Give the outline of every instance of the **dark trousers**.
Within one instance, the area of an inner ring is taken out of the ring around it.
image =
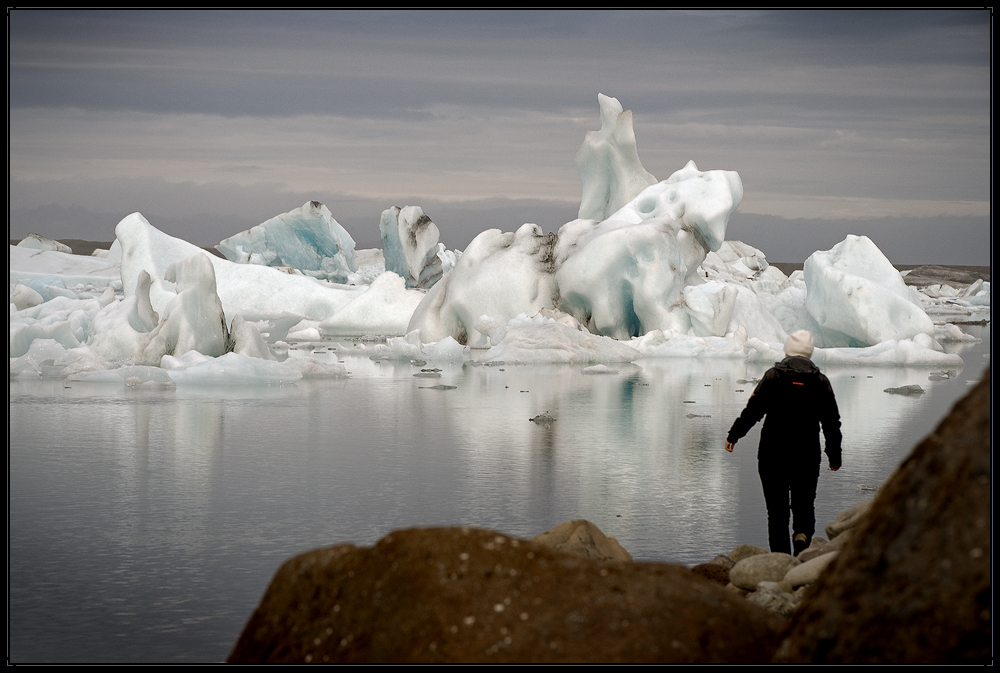
[[[804,533],[810,541],[815,530],[815,517],[814,506],[820,467],[819,462],[802,465],[796,465],[784,463],[766,463],[759,460],[758,467],[768,514],[768,535],[770,550],[776,552],[791,553],[789,530],[789,514],[791,510],[793,534]]]

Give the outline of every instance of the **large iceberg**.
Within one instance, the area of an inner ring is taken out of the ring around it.
[[[625,339],[657,329],[679,329],[686,332],[690,326],[690,314],[684,305],[684,288],[704,282],[698,271],[708,252],[719,249],[724,239],[729,217],[742,199],[742,185],[737,173],[728,171],[700,172],[692,161],[665,181],[650,186],[603,222],[579,219],[562,226],[555,249],[556,279],[560,295],[559,308],[575,317],[593,332]]]
[[[868,237],[851,235],[830,250],[813,253],[805,262],[806,308],[819,326],[823,346],[867,347],[892,339],[911,339],[920,334],[934,336],[934,327],[913,290],[906,285],[899,273]]]
[[[434,287],[415,312],[408,329],[418,329],[432,341],[449,336],[474,346],[483,340],[475,325],[483,314],[504,322],[522,314],[533,316],[543,309],[557,309],[574,317],[592,333],[626,339],[657,329],[690,330],[692,311],[684,302],[684,288],[705,282],[698,271],[708,252],[722,247],[728,219],[742,198],[742,185],[737,173],[726,171],[699,171],[693,160],[665,181],[649,186],[605,220],[577,219],[562,226],[556,236],[545,236],[537,225],[525,224],[514,234],[491,229],[475,238],[453,271]],[[731,314],[737,297],[735,288],[727,305]]]
[[[327,207],[320,202],[311,201],[298,208],[270,219],[252,228],[221,241],[216,247],[228,260],[239,263],[291,268],[313,277],[346,284],[350,272],[358,271],[354,259],[355,241],[335,219]]]
[[[409,323],[407,331],[420,329],[422,338],[428,343],[451,337],[462,344],[485,345],[485,338],[476,327],[483,315],[505,322],[523,313],[532,317],[542,309],[555,307],[558,295],[554,277],[553,248],[556,236],[544,234],[537,224],[525,224],[513,233],[492,229],[481,233],[470,243],[453,270],[432,288],[417,307]]]
[[[307,276],[287,273],[275,268],[249,264],[239,264],[210,255],[191,243],[170,236],[153,227],[140,213],[133,213],[122,220],[116,227],[116,246],[121,251],[121,281],[126,297],[134,291],[140,273],[145,270],[153,277],[149,291],[152,308],[158,312],[163,310],[176,293],[172,284],[165,280],[166,269],[173,263],[197,254],[205,256],[214,267],[219,297],[228,318],[240,314],[248,321],[292,314],[311,320],[326,320],[362,293],[365,289],[334,284]]]

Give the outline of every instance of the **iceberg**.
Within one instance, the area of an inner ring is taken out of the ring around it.
[[[444,250],[436,226],[418,206],[387,208],[379,221],[384,249],[359,251],[323,204],[312,202],[219,243],[227,260],[157,230],[138,212],[121,219],[106,258],[75,256],[37,236],[9,249],[9,349],[11,378],[62,377],[130,386],[246,381],[253,385],[347,376],[345,367],[297,357],[278,363],[291,349],[280,340],[318,341],[326,337],[386,337],[384,345],[355,347],[375,359],[577,364],[628,362],[641,357],[730,358],[761,363],[781,359],[785,336],[801,328],[811,331],[817,344],[813,360],[822,365],[959,367],[963,363],[937,343],[975,340],[954,324],[973,316],[989,316],[990,284],[981,280],[966,286],[908,287],[872,240],[857,235],[809,257],[803,270],[787,276],[768,263],[763,251],[726,237],[729,219],[743,198],[741,177],[733,171],[701,171],[692,160],[661,183],[641,167],[630,117],[617,100],[601,95],[602,131],[588,133],[576,158],[583,188],[579,217],[549,234],[530,222],[509,233],[494,228],[479,234],[464,253]],[[178,379],[161,376],[164,370],[177,371]]]
[[[513,233],[492,229],[481,233],[470,243],[453,270],[434,286],[415,309],[406,331],[420,330],[421,338],[433,343],[450,336],[462,345],[485,346],[485,337],[475,328],[481,316],[486,315],[505,322],[523,313],[534,316],[543,308],[554,308],[558,294],[554,278],[553,248],[556,238],[554,234],[545,235],[537,224],[526,223]]]
[[[377,277],[366,290],[331,317],[319,324],[318,329],[324,335],[338,336],[389,335],[405,334],[413,312],[424,298],[424,293],[407,289],[402,277],[391,271],[386,271]]]
[[[813,253],[805,262],[806,308],[820,328],[821,345],[825,347],[845,346],[866,347],[890,340],[912,339],[920,334],[934,336],[934,324],[924,311],[917,296],[904,282],[899,273],[868,237],[850,235],[830,250]]]
[[[72,249],[68,246],[60,242],[36,233],[29,233],[28,236],[21,240],[16,246],[19,247],[45,251],[56,251],[68,254],[72,254]]]
[[[207,357],[195,353],[164,363],[170,377],[178,386],[263,386],[290,385],[301,379],[303,373],[279,363],[229,352],[219,357]]]
[[[311,201],[298,208],[270,219],[252,228],[221,241],[216,247],[228,260],[239,263],[292,268],[312,277],[346,284],[350,273],[357,271],[354,256],[355,241],[335,219],[327,207],[318,201]]]
[[[417,206],[407,206],[402,208],[394,206],[382,212],[379,224],[386,270],[394,272],[403,278],[407,288],[431,288],[443,275],[442,261],[438,254],[445,249],[439,242],[439,230],[432,220]]]
[[[560,363],[565,364],[585,364],[601,362],[628,363],[641,357],[640,352],[631,346],[610,338],[575,329],[571,326],[540,313],[531,318],[522,314],[502,325],[493,324],[489,334],[492,347],[475,361],[481,363],[534,364]],[[479,324],[485,328],[484,321]]]
[[[120,268],[116,260],[82,256],[53,250],[40,250],[27,247],[9,246],[9,272],[10,282],[23,284],[47,276],[59,276],[62,288],[77,286],[100,288],[111,286],[121,290]]]
[[[582,184],[583,192],[578,215],[579,219],[603,220],[630,201],[647,186],[656,183],[656,179],[644,169],[639,159],[633,127],[633,116],[631,110],[624,111],[620,102],[615,98],[598,94],[601,122],[601,130],[587,133],[583,144],[576,155],[577,172]]]
[[[286,273],[276,268],[232,262],[210,255],[193,244],[170,236],[153,227],[140,213],[132,213],[116,226],[117,244],[121,252],[121,283],[127,296],[131,294],[143,269],[151,275],[150,300],[154,311],[162,311],[176,293],[172,285],[163,279],[170,264],[197,254],[204,256],[214,267],[219,298],[227,316],[241,315],[249,321],[292,314],[312,320],[324,320],[332,316],[365,290],[332,283],[307,276]]]
[[[196,351],[204,355],[215,357],[225,354],[229,347],[229,332],[222,306],[216,291],[216,279],[214,269],[206,254],[196,254],[168,266],[164,279],[176,285],[177,293],[165,307],[160,321],[150,334],[148,342],[139,357],[140,364],[158,365],[164,355]],[[139,306],[145,303],[140,299]]]

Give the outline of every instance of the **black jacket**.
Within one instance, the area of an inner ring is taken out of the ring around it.
[[[821,424],[826,441],[826,451],[831,468],[841,467],[841,440],[839,410],[829,381],[807,357],[793,356],[785,359],[766,372],[741,414],[730,429],[727,440],[736,444],[761,418],[766,416],[761,434],[757,460],[762,464],[779,463],[793,465],[818,464],[820,460],[819,427]]]

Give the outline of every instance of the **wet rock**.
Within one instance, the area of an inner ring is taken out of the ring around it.
[[[594,524],[585,520],[573,520],[564,522],[551,529],[531,539],[531,541],[551,549],[571,553],[582,557],[600,561],[608,561],[629,562],[633,560],[629,552],[622,547],[615,538],[608,537]]]
[[[814,582],[818,579],[820,575],[827,567],[839,554],[836,550],[831,552],[815,557],[789,569],[783,579],[784,582],[795,588]]]
[[[832,540],[845,531],[857,525],[871,508],[873,500],[865,500],[838,514],[834,521],[827,525],[825,531],[828,537]]]
[[[280,568],[230,656],[229,662],[681,662],[751,663],[769,660],[784,621],[735,595],[692,575],[687,568],[662,564],[597,562],[484,530],[445,528],[396,531],[370,548],[341,545],[297,555]]]
[[[751,556],[769,553],[768,551],[760,547],[748,544],[738,544],[727,556],[732,560],[734,564],[739,562]]]
[[[691,568],[692,573],[723,586],[729,585],[729,569],[722,565],[710,562],[697,565]]]
[[[778,662],[854,663],[992,663],[991,592],[991,437],[990,370],[983,379],[917,447],[876,495],[868,514],[856,528],[835,563],[817,581],[791,620],[789,633],[775,657]]]
[[[724,566],[728,570],[732,568],[735,563],[729,556],[725,555],[718,555],[708,563]]]
[[[775,582],[761,581],[758,586],[757,590],[746,597],[747,602],[757,605],[769,611],[786,618],[790,617],[796,608],[797,602],[793,594]]]
[[[751,591],[756,590],[758,583],[765,581],[777,582],[782,580],[789,569],[799,564],[798,560],[789,554],[777,552],[772,552],[751,556],[736,563],[730,571],[730,581],[738,587]]]

